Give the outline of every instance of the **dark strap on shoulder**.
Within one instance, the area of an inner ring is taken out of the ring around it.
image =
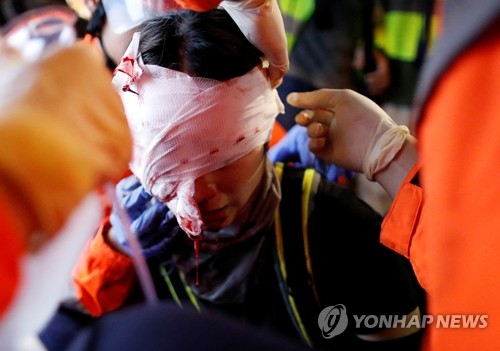
[[[300,170],[278,163],[275,168],[281,181],[282,197],[279,208],[275,211],[276,263],[276,268],[284,301],[290,315],[295,326],[305,343],[312,347],[316,340],[321,340],[322,336],[320,330],[317,326],[317,319],[321,309],[317,296],[311,264],[309,245],[308,218],[310,210],[310,200],[316,191],[319,178],[313,169]]]

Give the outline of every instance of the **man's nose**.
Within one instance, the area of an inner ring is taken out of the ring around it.
[[[216,195],[217,191],[217,187],[215,183],[211,174],[206,174],[196,179],[194,184],[195,186],[194,197],[195,203],[201,203],[212,198]]]

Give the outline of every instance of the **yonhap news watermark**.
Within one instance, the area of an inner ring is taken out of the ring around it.
[[[328,306],[321,311],[318,317],[318,324],[324,338],[329,339],[334,337],[342,333],[346,330],[349,323],[354,323],[355,329],[369,329],[374,328],[378,329],[389,328],[424,328],[429,325],[433,325],[436,328],[448,328],[452,329],[465,328],[476,328],[483,329],[488,326],[488,314],[453,314],[431,315],[426,314],[422,315],[354,315],[348,316],[346,308],[343,304],[338,304],[333,306]]]

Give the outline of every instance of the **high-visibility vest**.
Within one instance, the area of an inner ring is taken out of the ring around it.
[[[288,51],[290,52],[294,45],[303,26],[311,17],[315,10],[316,5],[315,0],[277,0],[282,13],[288,45]]]
[[[383,30],[379,31],[376,40],[377,44],[385,53],[388,58],[406,62],[414,62],[421,59],[424,54],[431,48],[436,37],[437,27],[437,20],[435,15],[432,15],[433,1],[429,0],[412,1],[392,0],[387,2],[387,8],[384,9],[384,20]]]

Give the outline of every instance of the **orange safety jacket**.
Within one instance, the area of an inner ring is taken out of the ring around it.
[[[410,258],[417,277],[427,293],[428,314],[433,320],[427,327],[424,349],[433,351],[464,350],[500,350],[500,233],[500,112],[500,37],[499,4],[489,0],[484,0],[474,11],[483,13],[483,19],[474,23],[481,26],[473,38],[465,36],[461,48],[449,51],[454,55],[447,61],[441,61],[440,70],[430,64],[423,81],[430,85],[421,101],[417,134],[421,166],[420,174],[421,188],[409,183],[419,166],[408,175],[383,223],[381,239],[384,244]],[[462,34],[461,29],[447,31],[445,19],[445,32],[442,41],[449,45],[449,36]],[[456,24],[472,31],[469,21],[450,21],[451,25]],[[438,47],[436,53],[446,53]],[[461,11],[467,17],[469,11]]]

